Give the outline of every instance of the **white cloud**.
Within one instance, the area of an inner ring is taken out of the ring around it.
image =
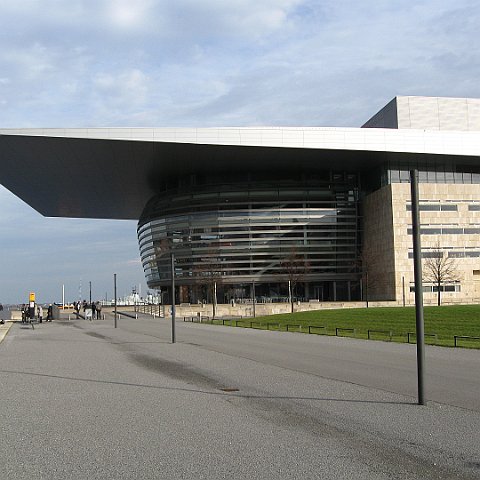
[[[345,117],[329,116],[322,107],[332,105],[341,98],[357,109],[360,105],[352,99],[363,97],[366,105],[374,98],[377,105],[397,93],[425,93],[428,88],[432,94],[478,95],[479,88],[469,74],[456,78],[456,72],[471,69],[477,74],[480,55],[469,47],[479,18],[479,7],[465,0],[455,3],[426,0],[412,4],[378,1],[354,2],[283,0],[237,0],[222,2],[217,0],[141,1],[62,1],[28,2],[28,8],[0,4],[0,25],[5,33],[0,42],[0,70],[9,83],[0,83],[0,100],[5,107],[0,112],[1,126],[100,125],[184,125],[259,124],[355,124],[370,114],[343,107]]]
[[[115,25],[122,28],[140,28],[145,23],[149,9],[154,3],[153,1],[143,0],[137,0],[133,2],[129,0],[111,0],[107,2],[107,14],[113,23]]]

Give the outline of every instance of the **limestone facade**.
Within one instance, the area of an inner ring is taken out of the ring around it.
[[[448,281],[441,292],[442,304],[463,303],[480,303],[480,184],[443,184],[425,183],[419,185],[421,237],[424,277],[425,278],[425,257],[439,254],[454,260],[457,281]],[[364,241],[370,250],[377,253],[377,261],[372,264],[372,275],[379,276],[381,287],[371,288],[376,300],[394,300],[399,304],[413,305],[414,301],[413,280],[413,250],[411,230],[411,218],[410,187],[409,183],[394,183],[384,187],[368,196],[365,202],[364,223]],[[424,282],[424,304],[436,304],[437,296],[432,283]]]
[[[364,201],[363,218],[363,249],[360,255],[363,266],[362,284],[364,291],[368,283],[368,299],[373,300],[396,300],[395,275],[394,234],[393,224],[392,195],[391,185],[387,185],[367,196]],[[366,292],[361,296],[366,297]],[[366,274],[368,271],[368,279]]]

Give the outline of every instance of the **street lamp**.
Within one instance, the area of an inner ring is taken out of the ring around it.
[[[253,318],[256,318],[256,299],[255,286],[255,282],[253,279],[252,286],[252,296],[253,314]]]
[[[171,257],[171,288],[172,292],[171,313],[172,320],[171,329],[171,333],[172,343],[176,343],[175,332],[175,313],[176,315],[175,308],[175,259],[173,251],[172,250]]]
[[[412,213],[412,227],[414,266],[415,294],[416,320],[417,354],[417,370],[418,392],[418,401],[419,405],[425,405],[424,366],[425,359],[424,336],[423,296],[422,270],[421,259],[420,223],[419,214],[418,169],[410,170],[411,195]]]
[[[117,328],[117,274],[114,274],[114,327]]]

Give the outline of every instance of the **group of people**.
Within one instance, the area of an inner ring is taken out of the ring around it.
[[[79,318],[80,310],[83,309],[85,319],[102,319],[102,306],[101,302],[93,302],[89,303],[85,300],[82,302],[78,301],[73,303],[75,313],[77,318]]]
[[[32,320],[36,319],[39,324],[43,322],[44,311],[43,307],[39,304],[35,304],[34,308],[29,306],[30,305],[23,304],[21,309],[22,319],[22,323],[26,323]],[[45,320],[47,322],[51,322],[53,319],[53,307],[51,303],[47,309],[47,316]]]

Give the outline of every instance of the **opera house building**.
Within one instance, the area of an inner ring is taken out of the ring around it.
[[[419,180],[422,257],[451,259],[457,274],[443,280],[441,286],[444,302],[480,302],[480,99],[396,97],[360,128],[297,127],[0,129],[0,183],[46,217],[137,219],[140,254],[148,286],[168,292],[171,279],[171,256],[173,252],[177,302],[195,303],[210,298],[213,283],[220,303],[253,296],[274,302],[287,298],[291,288],[296,299],[307,301],[355,301],[368,296],[373,300],[413,303],[413,272],[409,170],[418,168]],[[438,284],[424,281],[425,299],[434,299]],[[86,179],[79,188],[72,188],[72,179]]]

